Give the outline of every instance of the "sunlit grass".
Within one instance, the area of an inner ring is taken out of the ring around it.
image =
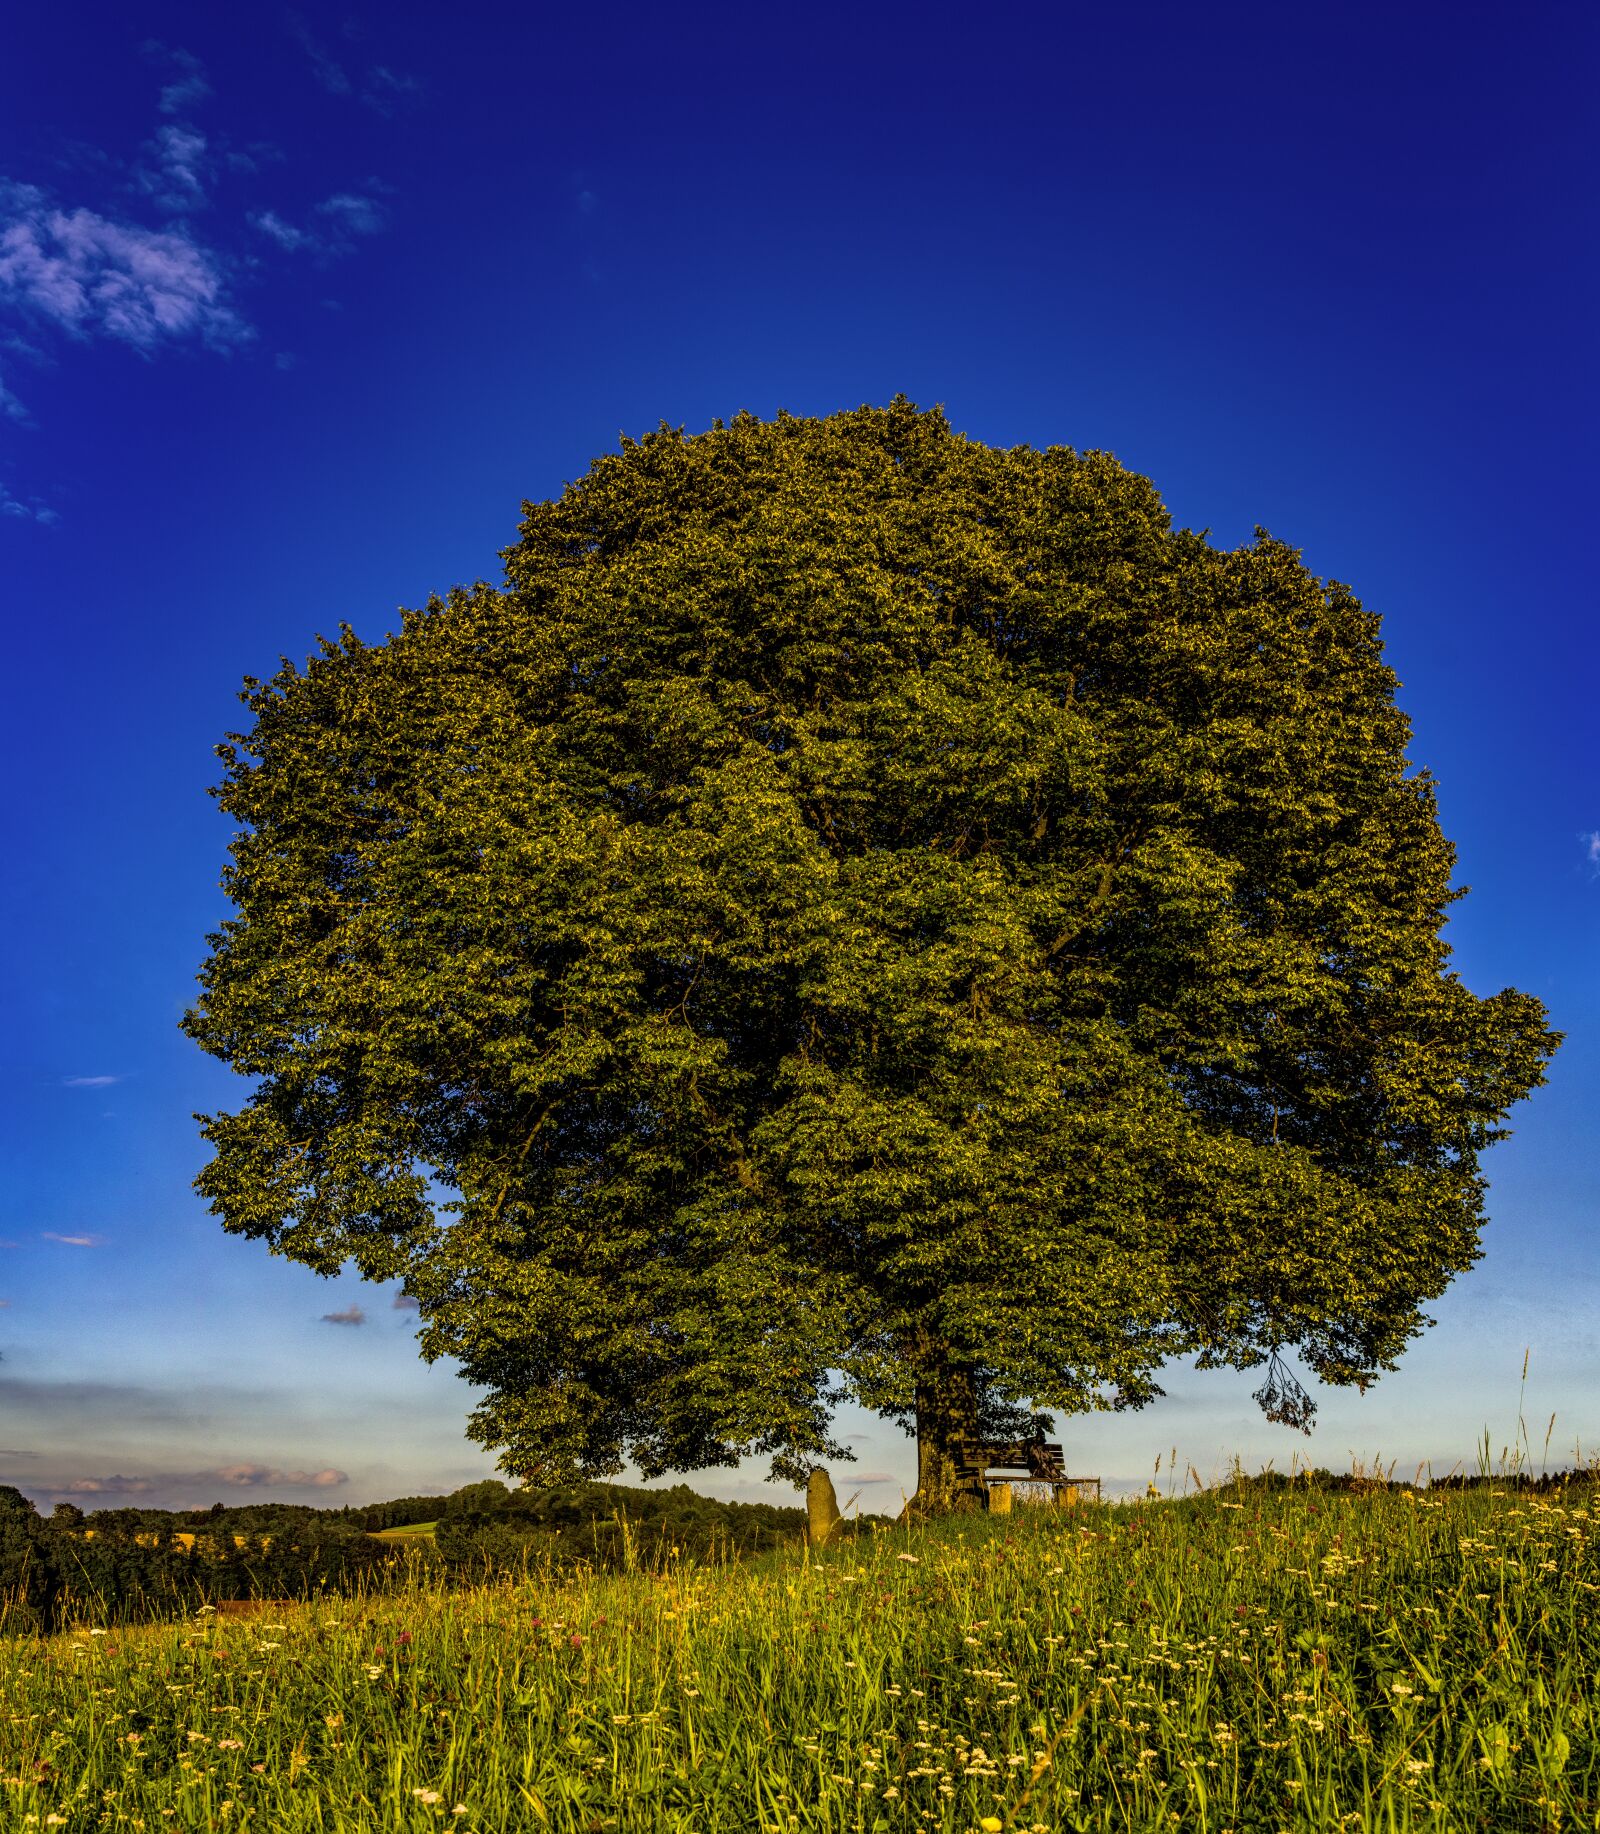
[[[1134,1508],[1033,1511],[880,1534],[809,1561],[788,1553],[730,1567],[605,1576],[540,1575],[468,1591],[411,1590],[367,1601],[323,1601],[261,1617],[0,1643],[0,1825],[22,1828],[621,1830],[1029,1830],[1540,1829],[1600,1827],[1595,1721],[1597,1518],[1587,1486],[1548,1499],[1507,1492],[1273,1496],[1230,1490]]]

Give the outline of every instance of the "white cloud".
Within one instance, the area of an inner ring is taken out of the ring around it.
[[[0,517],[22,520],[31,520],[47,526],[60,522],[59,514],[35,496],[24,500],[16,497],[0,484]]]
[[[221,260],[181,228],[155,230],[113,221],[87,209],[61,210],[36,186],[9,185],[0,194],[0,295],[77,337],[106,336],[147,354],[164,344],[194,339],[218,349],[241,343],[253,333],[226,300]]]
[[[420,1311],[419,1302],[413,1297],[402,1292],[396,1294],[393,1301],[393,1309],[400,1311]]]
[[[6,384],[0,377],[0,415],[20,425],[30,424],[31,416],[26,406]]]
[[[1600,831],[1589,831],[1579,836],[1584,848],[1587,862],[1600,871]]]
[[[42,1233],[42,1239],[66,1245],[81,1247],[96,1247],[104,1245],[106,1238],[95,1234],[85,1233],[68,1234],[47,1231]]]
[[[88,1477],[72,1480],[62,1485],[41,1487],[43,1494],[62,1497],[81,1495],[91,1496],[143,1494],[156,1487],[159,1480],[116,1474],[103,1477]]]
[[[338,97],[354,96],[377,113],[387,117],[419,94],[422,87],[416,79],[383,64],[370,65],[363,74],[355,75],[319,41],[301,15],[289,14],[290,29],[310,62],[316,81],[330,95]]]
[[[286,1470],[255,1463],[239,1463],[218,1468],[215,1472],[197,1474],[197,1482],[211,1475],[226,1484],[236,1487],[257,1487],[269,1485],[320,1488],[336,1487],[348,1481],[347,1474],[334,1468],[326,1468],[316,1471]]]
[[[242,1462],[197,1472],[138,1475],[120,1474],[80,1477],[61,1484],[30,1486],[50,1497],[104,1497],[148,1494],[154,1491],[209,1489],[214,1487],[247,1488],[277,1487],[327,1489],[347,1483],[347,1474],[331,1467],[316,1471],[279,1469],[265,1464]]]
[[[380,234],[388,225],[381,203],[369,192],[340,192],[314,207],[305,226],[297,225],[272,209],[256,213],[250,219],[253,226],[281,249],[292,252],[306,250],[326,257],[351,254],[358,238]],[[368,180],[369,185],[380,190],[377,180]]]
[[[208,206],[207,185],[210,165],[207,138],[188,123],[163,123],[146,149],[152,163],[137,168],[134,177],[135,188],[167,213],[181,216]]]
[[[330,94],[343,96],[351,93],[352,83],[347,73],[314,36],[303,19],[295,14],[290,14],[291,30],[310,60],[318,83]]]
[[[322,1321],[341,1326],[360,1326],[366,1322],[366,1314],[358,1304],[353,1303],[345,1310],[322,1315]]]
[[[120,1082],[120,1076],[111,1074],[69,1076],[63,1079],[63,1086],[74,1088],[104,1088]]]
[[[311,239],[306,233],[286,221],[274,211],[266,210],[253,215],[250,219],[254,226],[284,249],[292,251],[305,245]]]
[[[371,196],[345,192],[332,195],[317,207],[317,213],[335,225],[336,229],[350,235],[372,235],[381,232],[386,225],[382,209]]]
[[[168,54],[179,74],[160,91],[159,110],[163,115],[177,115],[186,113],[210,96],[212,91],[199,60],[187,52],[176,50]]]
[[[361,100],[376,112],[385,116],[393,114],[398,107],[414,99],[420,92],[421,86],[415,78],[394,71],[385,65],[377,65],[368,71],[361,94]]]

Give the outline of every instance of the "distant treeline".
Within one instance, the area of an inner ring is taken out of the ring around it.
[[[722,1503],[681,1485],[660,1491],[593,1482],[543,1491],[513,1490],[491,1479],[442,1496],[404,1498],[362,1508],[320,1510],[304,1505],[261,1503],[178,1512],[130,1507],[85,1512],[66,1503],[44,1519],[18,1490],[0,1485],[0,1632],[56,1628],[69,1621],[112,1623],[168,1618],[229,1600],[300,1598],[387,1588],[421,1568],[471,1581],[540,1565],[610,1569],[735,1558],[795,1541],[804,1533],[805,1511],[762,1504]],[[434,1541],[421,1537],[401,1545],[374,1538],[380,1529],[436,1522]]]
[[[642,1489],[602,1483],[586,1483],[552,1489],[511,1491],[492,1479],[453,1494],[438,1517],[434,1536],[438,1559],[449,1567],[494,1573],[542,1562],[617,1570],[633,1565],[658,1567],[675,1559],[700,1563],[749,1555],[798,1541],[805,1532],[804,1509],[717,1501],[680,1484],[666,1489]]]
[[[1231,1478],[1221,1488],[1226,1491],[1238,1489],[1273,1492],[1314,1490],[1332,1493],[1359,1494],[1376,1490],[1402,1491],[1419,1489],[1417,1482],[1358,1472],[1337,1472],[1319,1468],[1288,1473],[1273,1471]],[[1458,1491],[1484,1489],[1546,1495],[1568,1488],[1594,1485],[1600,1475],[1587,1467],[1552,1473],[1455,1474],[1432,1480],[1427,1489]]]
[[[385,1583],[397,1562],[393,1550],[335,1514],[305,1507],[264,1505],[199,1512],[114,1509],[86,1515],[74,1506],[61,1506],[46,1520],[12,1487],[0,1485],[0,1630],[53,1629],[73,1619],[105,1624],[173,1617],[222,1600],[302,1598],[320,1592],[344,1592]]]

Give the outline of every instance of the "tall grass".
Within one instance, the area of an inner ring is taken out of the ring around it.
[[[1122,1509],[1033,1510],[871,1535],[820,1556],[783,1553],[736,1565],[602,1575],[545,1573],[448,1594],[423,1583],[368,1600],[323,1600],[262,1618],[0,1641],[0,1824],[20,1828],[340,1830],[672,1830],[682,1834],[870,1830],[1380,1830],[1600,1828],[1595,1685],[1600,1584],[1600,1491],[1325,1494],[1230,1488]]]

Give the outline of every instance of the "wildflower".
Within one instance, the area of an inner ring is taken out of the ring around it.
[[[413,1788],[412,1795],[428,1806],[436,1804],[442,1800],[441,1792],[420,1788]]]
[[[986,1816],[980,1820],[978,1826],[988,1834],[999,1834],[1003,1827],[1003,1823],[998,1817]]]
[[[225,1738],[217,1740],[217,1749],[222,1750],[239,1750],[244,1748],[244,1741],[237,1739]]]
[[[409,1644],[412,1640],[412,1634],[408,1631],[402,1631],[397,1637],[396,1641],[400,1644]]]
[[[916,1556],[905,1553],[900,1553],[896,1555],[897,1561],[909,1564],[920,1564],[920,1558]]]

